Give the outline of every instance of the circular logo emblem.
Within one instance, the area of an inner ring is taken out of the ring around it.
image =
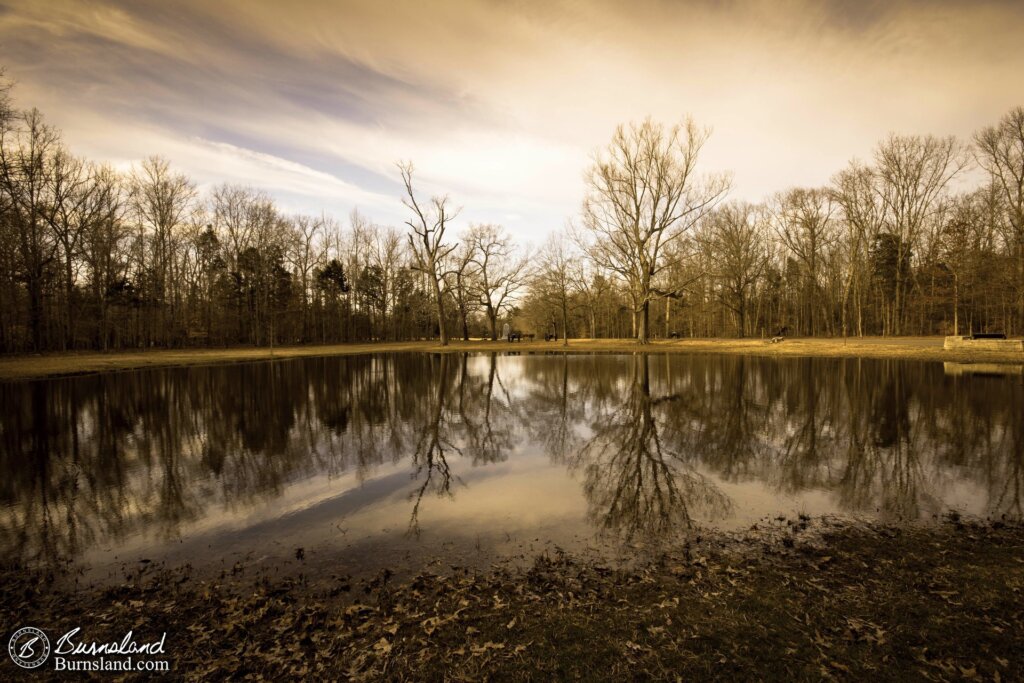
[[[18,666],[27,669],[34,669],[42,665],[50,654],[50,645],[47,637],[42,630],[32,627],[24,627],[15,632],[9,640],[8,651],[11,658]]]

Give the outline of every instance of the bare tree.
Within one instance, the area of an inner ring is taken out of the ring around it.
[[[892,302],[888,332],[899,335],[903,333],[910,276],[909,266],[913,250],[925,226],[937,208],[939,199],[949,183],[968,163],[964,148],[952,137],[940,138],[932,136],[893,136],[879,144],[875,155],[879,182],[877,190],[886,209],[886,231],[895,251]]]
[[[597,338],[597,317],[599,308],[607,303],[611,293],[612,283],[593,267],[590,262],[584,259],[577,259],[570,264],[570,278],[573,289],[582,299],[582,305],[586,308],[591,339]]]
[[[457,248],[457,244],[448,244],[443,241],[449,223],[457,217],[458,211],[449,208],[449,198],[445,196],[436,196],[431,199],[429,205],[423,205],[416,199],[412,184],[413,166],[411,162],[398,163],[406,195],[402,200],[404,205],[413,212],[414,218],[405,222],[413,232],[408,236],[415,262],[415,268],[429,278],[434,294],[440,341],[442,346],[448,346],[448,336],[445,324],[444,293],[446,272],[444,268],[446,258]]]
[[[91,219],[86,222],[81,252],[87,271],[93,299],[97,304],[99,315],[96,332],[98,348],[107,349],[111,342],[109,324],[109,303],[108,290],[115,283],[124,279],[128,261],[123,257],[124,245],[129,235],[129,228],[124,218],[127,208],[124,178],[107,165],[92,168],[92,189],[89,195]]]
[[[940,221],[937,248],[946,268],[952,276],[953,284],[953,334],[960,334],[960,310],[964,291],[970,287],[975,258],[978,252],[979,230],[984,224],[979,215],[981,208],[976,196],[964,195],[952,200],[944,213],[949,214]]]
[[[401,267],[403,256],[403,241],[398,230],[391,226],[375,226],[373,247],[370,260],[380,273],[382,319],[391,313],[391,327],[390,331],[385,330],[384,337],[398,339],[398,330],[394,328],[395,318],[394,313],[399,307],[396,284],[397,272]]]
[[[140,231],[144,236],[143,241],[149,241],[153,258],[150,268],[153,275],[150,279],[151,294],[160,308],[158,329],[165,345],[169,343],[171,328],[178,320],[177,264],[178,231],[192,205],[196,192],[194,184],[183,174],[173,172],[167,160],[154,156],[144,160],[133,175],[132,200]]]
[[[309,304],[313,271],[315,267],[318,255],[318,240],[322,231],[323,223],[322,219],[301,215],[297,215],[290,220],[291,234],[290,247],[287,251],[289,261],[299,280],[299,299],[302,321],[302,339],[307,342],[312,336],[310,325]]]
[[[699,154],[710,134],[710,130],[698,128],[692,119],[668,129],[647,119],[641,123],[617,128],[607,149],[597,154],[586,176],[588,189],[583,206],[583,221],[596,237],[587,250],[596,263],[622,277],[631,291],[635,313],[640,316],[637,336],[639,343],[647,343],[649,336],[649,310],[653,299],[666,296],[679,296],[681,292],[656,288],[657,277],[665,264],[664,249],[680,237],[723,198],[729,187],[728,177],[723,175],[698,177],[696,169]]]
[[[454,297],[458,312],[463,341],[469,341],[470,337],[469,326],[469,314],[476,304],[474,295],[476,288],[475,281],[477,276],[477,272],[474,260],[474,246],[471,240],[464,240],[450,257],[451,264],[448,270],[453,284],[449,287]]]
[[[802,319],[804,331],[813,336],[818,333],[820,321],[828,318],[822,299],[822,281],[826,250],[830,248],[836,238],[834,217],[837,207],[830,192],[826,190],[795,188],[780,195],[774,205],[775,220],[772,225],[782,244],[797,260],[802,271]]]
[[[546,301],[560,314],[562,330],[562,346],[568,346],[569,300],[573,284],[573,260],[568,243],[563,233],[552,233],[540,251],[537,267],[533,273],[531,285],[535,295]]]
[[[1005,203],[1009,233],[1005,239],[1015,253],[1017,290],[1018,324],[1024,325],[1024,107],[1018,106],[1006,114],[997,125],[984,128],[975,135],[975,157],[980,165],[988,172],[995,186],[1001,190]]]
[[[76,335],[75,328],[77,316],[75,298],[76,272],[79,261],[79,246],[88,224],[93,219],[90,215],[91,175],[85,161],[72,156],[65,148],[58,148],[50,159],[50,200],[46,207],[45,218],[54,235],[62,261],[64,291],[63,314],[63,333],[60,339],[61,348],[66,349],[75,342]]]
[[[252,218],[254,213],[252,205],[266,197],[260,195],[250,188],[237,185],[223,184],[213,188],[209,200],[214,225],[224,237],[225,247],[224,252],[229,268],[235,268],[238,256],[252,244]]]
[[[762,224],[763,218],[755,206],[745,203],[728,203],[713,211],[706,219],[698,239],[713,256],[716,263],[714,274],[722,289],[723,300],[736,316],[738,336],[743,337],[748,333],[749,311],[753,289],[760,278],[766,265],[766,257]]]
[[[841,312],[842,335],[846,337],[849,326],[849,309],[851,301],[855,309],[857,336],[863,336],[865,299],[868,288],[868,253],[869,247],[884,227],[886,220],[886,205],[881,200],[877,189],[878,177],[873,169],[857,162],[853,162],[833,178],[833,196],[842,209],[845,231],[842,237],[847,266],[844,278],[844,299]]]
[[[500,225],[472,225],[467,236],[470,246],[471,262],[475,267],[476,278],[475,283],[480,305],[482,305],[489,324],[491,340],[497,340],[497,321],[502,312],[509,307],[515,294],[526,284],[529,253],[516,253],[516,248],[511,238]]]
[[[13,224],[20,265],[20,277],[25,283],[28,301],[31,347],[35,350],[42,350],[44,346],[43,328],[45,312],[44,289],[47,272],[56,255],[58,244],[53,238],[45,219],[48,207],[52,206],[52,174],[51,159],[61,148],[60,134],[45,123],[39,111],[32,110],[23,114],[8,116],[0,130],[0,191],[6,204],[8,220]]]

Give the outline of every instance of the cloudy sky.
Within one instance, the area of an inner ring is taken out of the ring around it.
[[[266,188],[286,211],[346,215],[355,206],[376,222],[399,224],[404,216],[395,161],[412,159],[425,192],[446,192],[464,209],[459,222],[499,222],[534,242],[577,213],[583,190],[582,174],[594,149],[608,140],[616,124],[649,116],[668,123],[689,115],[715,130],[702,158],[704,169],[733,172],[733,197],[754,200],[791,186],[821,184],[853,157],[868,158],[875,143],[888,132],[968,135],[1024,101],[1024,2],[710,2],[604,2],[596,0],[517,2],[402,2],[106,1],[0,0],[0,63],[15,82],[16,104],[40,108],[78,154],[127,166],[147,155],[161,154],[204,186],[226,181]]]

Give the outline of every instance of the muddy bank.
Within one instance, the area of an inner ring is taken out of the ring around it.
[[[1024,677],[1024,527],[1016,523],[964,523],[956,519],[930,526],[903,527],[789,518],[744,533],[696,535],[687,548],[629,568],[606,566],[597,561],[547,554],[525,569],[499,565],[483,571],[455,571],[398,582],[384,572],[374,579],[357,581],[345,576],[275,578],[247,574],[244,569],[213,579],[195,579],[187,569],[148,571],[143,567],[118,587],[57,589],[51,578],[8,567],[4,572],[2,616],[7,625],[33,624],[55,636],[79,625],[94,639],[117,638],[131,628],[141,637],[165,637],[173,675],[214,680],[283,677],[440,680],[633,679],[795,679],[904,680],[908,678],[1018,680]],[[4,675],[15,672],[11,661],[5,661]]]

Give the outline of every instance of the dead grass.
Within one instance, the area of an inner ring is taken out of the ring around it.
[[[163,367],[317,356],[347,355],[386,352],[439,352],[484,351],[535,353],[555,352],[590,353],[716,353],[780,357],[831,357],[896,358],[911,360],[999,363],[1024,363],[1024,354],[1007,352],[943,350],[941,337],[881,338],[839,339],[789,339],[777,345],[763,340],[713,339],[690,339],[654,342],[642,346],[631,340],[602,340],[572,339],[567,347],[560,342],[537,341],[518,343],[481,341],[455,342],[444,348],[436,342],[392,342],[278,347],[274,349],[249,347],[113,352],[80,352],[8,356],[0,358],[0,379],[8,380],[70,375],[153,367]]]
[[[566,680],[1021,680],[1024,675],[1021,642],[1024,620],[1024,526],[1002,523],[964,524],[955,519],[935,526],[901,527],[801,519],[785,520],[741,537],[709,534],[677,552],[628,570],[565,557],[540,557],[530,569],[493,568],[485,571],[421,576],[408,583],[392,586],[387,574],[355,586],[344,576],[314,587],[299,578],[265,578],[247,584],[230,579],[198,580],[183,572],[144,573],[115,588],[55,589],[29,572],[10,569],[2,577],[0,618],[10,625],[32,624],[55,635],[80,625],[96,640],[119,638],[130,627],[143,639],[166,631],[173,676],[194,680]]]

